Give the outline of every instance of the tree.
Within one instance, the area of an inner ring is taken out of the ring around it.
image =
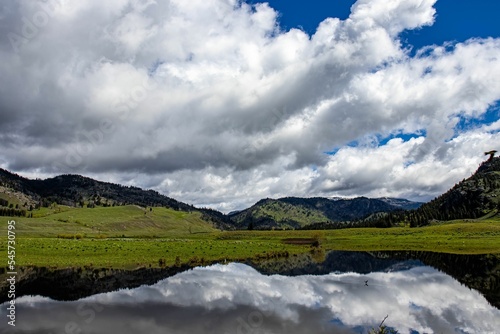
[[[398,334],[398,331],[388,327],[384,325],[385,320],[388,318],[388,314],[382,321],[377,329],[372,328],[369,332],[369,334]]]
[[[489,159],[487,160],[490,161],[494,158],[494,156],[497,152],[496,150],[492,150],[484,153],[486,155],[490,155]]]

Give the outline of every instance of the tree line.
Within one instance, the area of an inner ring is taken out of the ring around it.
[[[4,199],[0,199],[0,216],[23,217],[25,217],[27,213],[27,210],[17,204],[15,205]]]
[[[0,207],[0,216],[23,217],[25,217],[27,212],[26,211],[25,209],[18,209],[6,207]]]

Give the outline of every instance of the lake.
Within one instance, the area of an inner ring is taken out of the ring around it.
[[[199,267],[162,280],[153,285],[99,294],[75,301],[58,301],[38,296],[26,296],[16,299],[18,321],[14,330],[3,320],[0,327],[4,333],[86,333],[90,334],[109,333],[195,333],[247,334],[284,333],[367,333],[370,328],[377,327],[386,316],[385,325],[396,329],[401,333],[500,333],[500,311],[497,307],[498,277],[484,276],[484,266],[498,270],[497,257],[424,254],[330,252],[320,261],[313,261],[309,256],[263,262],[253,267],[240,263],[218,264],[207,267]],[[424,262],[440,261],[446,268],[456,261],[456,278]],[[482,286],[489,300],[482,294],[458,281],[468,280]],[[0,313],[2,319],[6,319],[6,304],[2,304]],[[471,270],[479,273],[474,278],[463,268],[472,266]]]

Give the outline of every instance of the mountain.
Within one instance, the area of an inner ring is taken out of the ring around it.
[[[279,228],[301,228],[311,225],[320,224],[328,222],[342,222],[358,220],[375,213],[402,210],[408,207],[417,207],[421,204],[401,199],[371,199],[364,197],[360,197],[352,199],[332,199],[317,197],[309,198],[286,197],[278,199],[265,199],[261,200],[251,207],[245,210],[230,214],[229,216],[237,228],[243,229],[250,228],[260,229]]]
[[[373,216],[359,222],[358,226],[367,226],[388,227],[403,223],[415,227],[428,225],[434,222],[469,219],[470,220],[479,218],[482,220],[499,216],[500,208],[500,158],[491,157],[488,161],[483,162],[472,176],[458,183],[448,191],[429,202],[422,205],[418,209],[407,211],[391,212]]]
[[[349,226],[345,222],[358,226],[392,226],[403,221],[413,226],[423,226],[437,220],[471,219],[497,215],[500,210],[500,158],[496,157],[484,162],[473,175],[457,184],[447,192],[428,203],[424,204],[396,198],[381,198],[371,199],[364,197],[349,199],[308,198],[288,197],[277,199],[264,199],[249,208],[226,215],[214,210],[195,207],[160,194],[156,191],[98,181],[78,175],[62,175],[44,180],[30,180],[0,168],[0,210],[8,210],[7,215],[25,215],[27,210],[42,206],[48,206],[54,203],[77,207],[110,206],[131,204],[146,207],[160,206],[188,212],[196,211],[201,213],[203,219],[218,228],[227,229],[312,228],[335,228]],[[5,208],[9,202],[11,208]]]
[[[137,187],[125,186],[96,180],[78,175],[62,175],[43,180],[38,179],[32,180],[0,168],[0,206],[5,206],[6,202],[15,203],[20,211],[40,207],[47,207],[53,203],[76,207],[136,205],[144,207],[152,207],[159,206],[187,212],[197,211],[202,213],[203,219],[218,228],[232,229],[232,222],[226,215],[214,210],[202,208],[198,208],[163,195],[154,190],[144,190]]]
[[[423,205],[415,211],[407,214],[406,220],[409,221],[411,226],[421,226],[430,224],[434,220],[438,220],[442,221],[458,219],[473,219],[483,217],[487,215],[492,216],[497,215],[500,210],[500,157],[496,157],[482,163],[474,174],[470,177],[461,181],[448,191],[435,199]]]
[[[386,203],[399,208],[403,210],[412,210],[417,209],[424,204],[421,202],[416,202],[405,199],[397,198],[383,197],[378,199],[385,202]]]

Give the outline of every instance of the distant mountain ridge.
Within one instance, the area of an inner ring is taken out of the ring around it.
[[[82,207],[126,205],[138,205],[144,207],[151,207],[160,206],[182,211],[198,211],[202,213],[203,219],[220,229],[242,229],[253,228],[260,229],[283,228],[299,228],[314,224],[321,224],[327,222],[341,222],[357,220],[375,213],[412,209],[419,207],[422,203],[412,202],[404,199],[390,198],[371,199],[364,197],[349,199],[336,198],[332,199],[318,197],[310,198],[287,197],[279,199],[262,199],[251,207],[240,211],[235,211],[227,215],[215,210],[203,208],[198,208],[163,195],[153,190],[144,190],[137,187],[120,185],[112,183],[99,181],[79,175],[66,174],[43,180],[37,179],[28,179],[0,168],[0,187],[14,191],[18,193],[18,198],[22,199],[24,209],[31,207],[49,206],[53,203],[76,207]]]
[[[43,180],[31,180],[0,168],[0,207],[5,207],[5,194],[9,193],[11,197],[16,196],[18,204],[10,210],[18,210],[14,214],[23,214],[23,210],[33,206],[46,206],[55,203],[71,206],[108,206],[132,204],[144,207],[162,206],[181,211],[197,211],[201,213],[204,220],[221,229],[242,229],[301,228],[312,226],[319,228],[343,227],[343,222],[358,222],[358,226],[391,226],[405,222],[415,227],[429,224],[435,221],[444,221],[458,219],[471,219],[498,215],[500,211],[500,158],[496,157],[482,163],[472,176],[460,182],[448,191],[428,203],[424,204],[396,198],[377,198],[373,199],[362,197],[347,199],[314,197],[310,198],[287,197],[278,199],[263,199],[245,210],[233,212],[227,215],[212,209],[198,208],[163,195],[156,191],[98,181],[79,175],[63,175]]]
[[[34,180],[23,177],[0,168],[0,186],[25,194],[30,200],[26,205],[43,206],[48,206],[53,203],[71,206],[90,206],[99,205],[103,206],[126,205],[132,204],[147,207],[161,206],[180,211],[200,211],[204,220],[211,223],[218,228],[227,229],[232,229],[232,223],[227,216],[215,210],[203,208],[198,208],[163,195],[153,190],[144,190],[140,188],[99,181],[79,175],[66,174],[43,180],[38,179]]]
[[[373,198],[360,197],[351,199],[315,197],[311,198],[288,197],[277,199],[263,199],[245,210],[233,212],[227,215],[212,209],[198,208],[163,195],[156,191],[98,181],[79,175],[62,175],[44,180],[31,180],[0,168],[0,208],[12,215],[25,215],[29,207],[48,206],[54,203],[72,206],[110,206],[131,204],[147,207],[161,206],[181,211],[199,211],[202,215],[202,219],[220,229],[323,228],[332,228],[347,227],[346,222],[353,226],[370,226],[387,227],[404,223],[414,227],[426,225],[436,221],[444,221],[456,219],[474,219],[487,216],[498,216],[500,211],[500,158],[496,157],[482,163],[474,174],[430,202],[424,204],[396,198]],[[6,210],[5,199],[7,193],[17,201],[16,206]]]
[[[350,199],[331,199],[319,197],[308,198],[288,197],[277,199],[264,199],[259,201],[249,208],[229,215],[237,228],[242,229],[246,228],[255,229],[284,228],[302,228],[309,225],[330,222],[344,222],[358,220],[375,213],[412,209],[419,207],[422,203],[412,202],[407,200],[391,198],[371,199],[365,197],[361,197]]]
[[[396,198],[387,197],[383,197],[381,198],[375,198],[377,199],[386,202],[386,203],[404,210],[412,210],[417,209],[422,205],[425,203],[412,201],[406,199]]]

